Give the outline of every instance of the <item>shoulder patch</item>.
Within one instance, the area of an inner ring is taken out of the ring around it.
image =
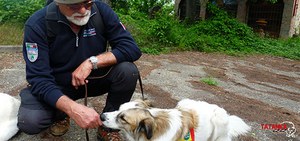
[[[37,60],[38,56],[38,48],[37,43],[30,43],[26,42],[25,45],[26,46],[27,58],[28,58],[30,62],[35,62]]]

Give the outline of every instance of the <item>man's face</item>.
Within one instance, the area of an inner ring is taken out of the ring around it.
[[[66,17],[69,21],[79,26],[85,25],[88,21],[90,17],[91,11],[91,7],[93,3],[93,1],[92,0],[88,0],[81,3],[71,4],[64,4],[58,3],[59,8],[60,10]]]

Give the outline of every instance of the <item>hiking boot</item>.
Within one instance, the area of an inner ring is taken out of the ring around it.
[[[63,120],[57,121],[53,123],[50,127],[50,133],[55,136],[61,136],[65,134],[69,129],[70,125],[70,119],[71,118],[67,117]]]
[[[122,141],[122,139],[119,133],[119,130],[117,130],[109,129],[101,126],[98,128],[97,139],[99,141]]]

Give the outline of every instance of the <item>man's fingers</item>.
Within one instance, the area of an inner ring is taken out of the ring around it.
[[[78,86],[76,80],[74,76],[72,76],[72,84],[75,88],[76,87]]]
[[[78,82],[78,86],[85,85],[85,80],[80,80],[79,78]]]
[[[86,80],[82,78],[78,78],[74,76],[73,75],[72,81],[72,85],[75,87],[81,86],[86,84],[87,82],[88,84],[88,80]]]

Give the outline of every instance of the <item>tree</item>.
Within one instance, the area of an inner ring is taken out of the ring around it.
[[[208,0],[200,0],[200,12],[199,17],[200,15],[201,20],[205,20],[206,11],[207,5],[207,3],[210,1]]]

